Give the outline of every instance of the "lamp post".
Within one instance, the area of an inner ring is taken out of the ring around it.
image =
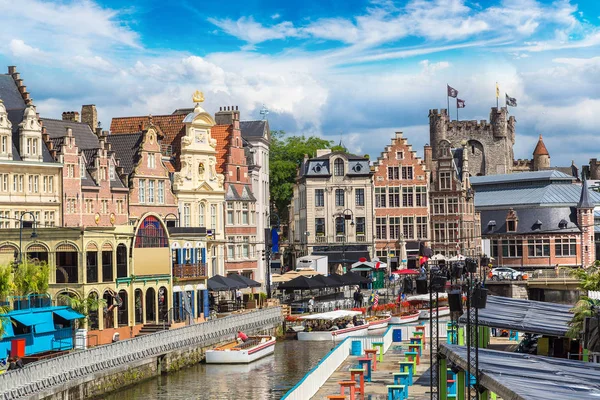
[[[350,227],[355,227],[353,211],[350,209],[344,209],[344,210],[333,215],[336,226],[336,230],[337,230],[337,218],[343,218],[344,220],[343,231],[344,229],[342,254],[343,262],[342,264],[344,268],[346,264],[345,252],[346,250],[347,231],[346,226],[346,220],[351,220]],[[336,236],[338,235],[336,231]]]
[[[33,231],[30,236],[31,239],[35,239],[38,236],[35,230],[36,221],[35,216],[33,212],[26,211],[21,213],[19,220],[19,251],[18,264],[21,264],[22,260],[22,243],[23,221],[23,217],[27,214],[31,215],[33,219],[33,223],[32,225]]]

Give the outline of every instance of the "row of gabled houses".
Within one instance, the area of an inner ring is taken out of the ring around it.
[[[267,121],[240,121],[240,111],[234,106],[223,107],[213,116],[202,108],[203,95],[195,93],[193,108],[176,110],[171,114],[113,118],[109,132],[101,129],[95,105],[83,105],[81,112],[65,111],[61,120],[47,118],[36,107],[16,67],[8,67],[8,74],[0,74],[0,228],[0,262],[7,263],[25,259],[47,262],[51,266],[50,293],[53,297],[62,293],[81,298],[92,296],[106,299],[108,307],[91,315],[89,328],[98,333],[100,342],[109,341],[116,331],[123,337],[134,335],[145,324],[153,324],[182,317],[184,307],[198,319],[208,314],[207,278],[218,274],[239,273],[262,283],[266,272],[261,254],[266,248],[269,208],[269,177],[268,164],[270,131]]]

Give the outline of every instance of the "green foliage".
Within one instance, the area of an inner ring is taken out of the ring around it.
[[[0,265],[0,301],[5,301],[10,294],[12,290],[13,286],[13,271],[11,265]]]
[[[600,300],[591,299],[586,296],[582,296],[580,300],[576,304],[570,311],[574,313],[574,316],[569,324],[570,328],[567,334],[568,337],[575,338],[579,338],[583,330],[585,317],[593,317],[595,312],[593,308],[597,309],[600,308]],[[570,271],[570,274],[579,281],[579,288],[584,291],[600,291],[600,262],[596,261],[593,265],[586,269],[577,268]]]
[[[315,157],[317,149],[324,149],[329,148],[333,151],[347,151],[341,146],[333,146],[333,142],[314,136],[309,137],[303,136],[287,136],[284,131],[271,131],[270,158],[270,195],[281,223],[288,221],[288,207],[293,196],[293,188],[297,175],[297,170],[300,166],[304,158],[305,154],[311,157]]]
[[[10,318],[4,317],[5,316],[0,316],[0,341],[5,333],[5,329],[4,325],[11,322]],[[10,311],[9,307],[0,305],[0,314],[5,314],[9,312]]]
[[[46,262],[35,263],[24,259],[24,262],[18,265],[15,270],[13,279],[14,285],[14,292],[16,296],[25,296],[31,294],[43,294],[48,292],[50,269]]]
[[[72,308],[75,311],[85,316],[77,321],[76,328],[83,324],[87,321],[90,312],[97,311],[103,308],[108,303],[104,299],[93,296],[89,296],[82,300],[80,298],[62,294],[58,296],[58,300]]]

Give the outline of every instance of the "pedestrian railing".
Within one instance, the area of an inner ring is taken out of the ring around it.
[[[271,307],[269,308],[209,321],[176,329],[158,332],[86,350],[76,351],[63,356],[30,364],[23,368],[0,375],[0,399],[9,400],[29,397],[34,394],[77,379],[135,361],[167,353],[173,350],[194,346],[208,346],[233,337],[238,330],[249,331],[260,329],[281,322],[281,307]]]

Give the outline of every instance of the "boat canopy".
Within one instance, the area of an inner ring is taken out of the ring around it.
[[[356,315],[361,315],[362,313],[361,311],[341,310],[332,311],[323,313],[309,315],[305,316],[301,316],[300,319],[309,320],[333,320],[341,318],[352,317]]]
[[[430,295],[428,294],[425,294],[421,295],[408,296],[405,301],[429,301],[430,299]],[[447,299],[449,295],[445,292],[439,292],[438,294],[438,298],[441,299]]]

